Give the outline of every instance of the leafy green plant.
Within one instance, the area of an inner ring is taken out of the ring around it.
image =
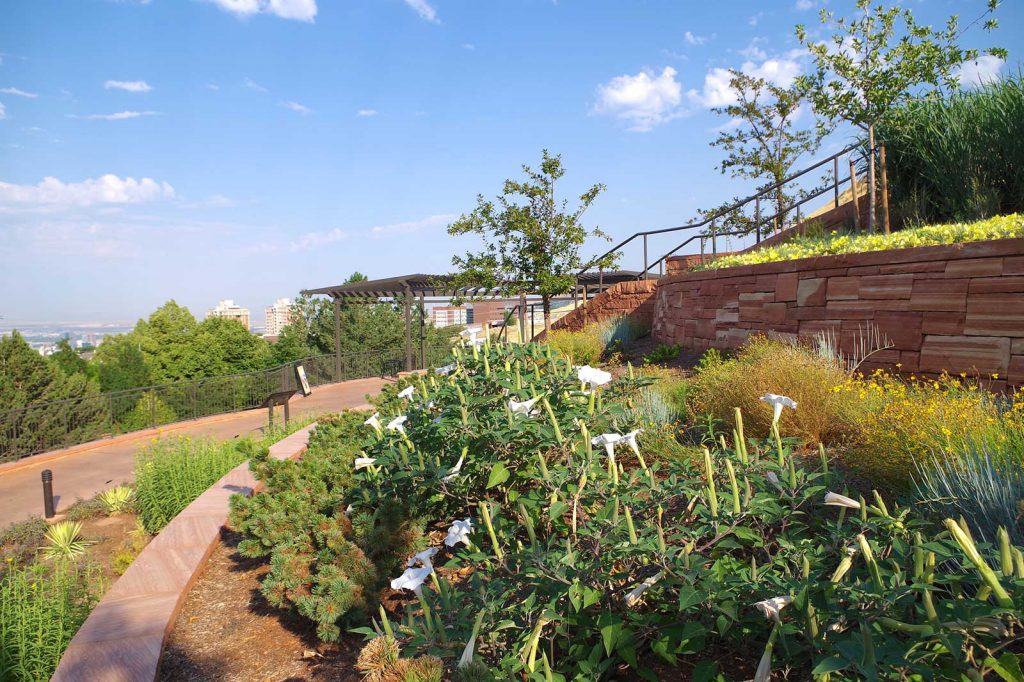
[[[107,513],[105,504],[97,497],[86,500],[79,499],[68,508],[65,514],[66,519],[72,521],[82,521],[103,516]]]
[[[132,487],[126,485],[122,485],[102,492],[97,496],[99,500],[103,505],[107,515],[115,515],[129,511],[132,507],[134,499],[134,491]]]
[[[554,330],[547,335],[551,347],[564,357],[570,359],[575,365],[597,365],[600,361],[605,350],[605,345],[602,339],[600,328],[596,326],[591,326],[579,331],[561,330]]]
[[[94,542],[84,539],[81,534],[82,530],[81,522],[67,520],[54,523],[45,534],[46,545],[40,548],[44,557],[51,560],[76,558],[84,554],[87,549]]]
[[[41,545],[45,540],[45,535],[50,526],[45,520],[37,516],[23,521],[10,524],[0,532],[0,573],[10,568],[15,567],[33,558]]]
[[[650,330],[648,324],[642,320],[627,315],[619,315],[603,321],[597,325],[605,352],[620,351],[638,339],[648,334]]]
[[[726,360],[725,355],[719,349],[711,347],[705,351],[698,360],[694,367],[694,371],[699,374],[700,373],[717,367],[723,364]]]
[[[106,589],[101,576],[95,566],[84,566],[68,561],[57,561],[51,564],[35,564],[11,570],[0,577],[0,679],[25,682],[49,679],[68,644]]]
[[[682,351],[682,346],[678,344],[658,345],[658,347],[644,357],[644,364],[665,364],[676,360]]]

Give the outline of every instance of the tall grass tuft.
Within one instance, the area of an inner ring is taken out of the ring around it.
[[[977,441],[968,444],[960,451],[945,451],[928,462],[918,465],[915,480],[915,496],[918,504],[929,509],[939,518],[965,518],[974,536],[995,543],[997,528],[1006,527],[1014,544],[1024,544],[1024,452],[997,451],[993,446]],[[1013,440],[1007,443],[1015,450]]]
[[[155,535],[177,514],[230,470],[250,457],[256,449],[251,440],[220,442],[207,439],[194,439],[186,437],[160,439],[141,449],[136,459],[135,474],[137,510],[147,532]]]
[[[24,568],[12,568],[0,578],[0,679],[6,681],[32,681],[49,679],[68,644],[104,591],[101,576],[95,568],[82,567],[71,561],[59,561],[51,565],[34,564]]]
[[[620,315],[601,322],[598,327],[601,338],[606,350],[611,349],[619,349],[630,344],[639,338],[649,333],[649,326],[645,323],[629,316]]]
[[[893,112],[885,124],[879,127],[879,138],[886,146],[890,195],[897,223],[926,224],[947,221],[970,221],[1024,210],[1024,80],[1019,75],[940,99],[922,99]]]

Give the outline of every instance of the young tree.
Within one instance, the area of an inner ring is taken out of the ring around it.
[[[141,342],[133,333],[106,336],[99,345],[91,361],[98,374],[101,390],[105,392],[116,391],[147,386],[153,383],[141,347]]]
[[[806,90],[816,112],[830,120],[845,120],[867,131],[869,148],[869,230],[874,228],[875,200],[875,128],[891,110],[930,90],[958,89],[957,72],[959,65],[979,57],[979,50],[962,48],[958,42],[963,33],[957,16],[951,16],[941,30],[917,23],[909,7],[872,5],[870,0],[856,0],[857,17],[834,19],[833,13],[822,9],[820,19],[823,24],[833,26],[836,32],[827,42],[812,40],[803,24],[796,27],[797,38],[809,51],[814,61],[814,71],[796,81]],[[998,5],[998,0],[987,0],[987,9],[973,24],[984,19],[985,30],[995,29],[997,22],[989,16]],[[1005,58],[1006,50],[999,48],[988,48],[986,54]]]
[[[782,87],[764,79],[731,69],[730,87],[736,96],[736,103],[712,109],[716,113],[724,116],[736,124],[721,131],[710,146],[722,148],[728,156],[719,164],[719,170],[732,176],[752,179],[766,186],[776,186],[771,194],[775,215],[780,225],[784,222],[786,209],[791,199],[782,183],[786,179],[801,155],[816,152],[826,131],[818,122],[807,128],[797,129],[795,125],[804,95],[798,86]]]
[[[49,360],[62,370],[64,374],[70,376],[76,374],[81,374],[91,378],[92,376],[89,370],[89,366],[87,362],[71,345],[67,335],[57,343],[55,351],[49,356]]]
[[[567,200],[557,201],[555,184],[565,173],[560,156],[553,156],[545,149],[539,171],[523,165],[526,181],[506,180],[501,194],[491,203],[478,194],[476,208],[449,226],[450,235],[479,234],[484,242],[484,250],[452,258],[459,271],[454,276],[454,286],[489,289],[505,296],[540,294],[542,301],[545,331],[550,328],[550,305],[552,297],[570,291],[574,284],[576,272],[588,264],[580,256],[581,248],[589,237],[609,239],[599,228],[589,230],[581,224],[581,217],[606,186],[600,183],[592,186],[579,197],[579,205],[569,212]],[[612,265],[611,258],[600,265]]]

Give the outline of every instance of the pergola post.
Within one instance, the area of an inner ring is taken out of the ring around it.
[[[404,299],[405,335],[405,367],[406,371],[412,371],[413,357],[412,351],[411,328],[411,311],[413,294],[409,285],[405,282],[404,287],[405,292]]]
[[[525,292],[520,292],[519,301],[519,309],[518,314],[520,343],[527,343],[526,332],[526,296]]]
[[[335,381],[342,381],[341,352],[341,319],[341,306],[340,297],[336,296],[333,298],[334,320],[334,330],[335,352],[334,364],[335,372]]]
[[[419,334],[420,348],[420,369],[425,369],[426,367],[425,329],[425,317],[426,313],[425,308],[425,294],[421,291],[419,296],[420,316]]]

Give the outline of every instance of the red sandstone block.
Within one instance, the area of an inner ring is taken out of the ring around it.
[[[774,292],[743,292],[738,295],[739,306],[743,307],[744,305],[755,304],[759,305],[763,303],[774,302]]]
[[[880,274],[880,266],[876,265],[866,265],[862,266],[850,267],[847,272],[847,276],[867,276]]]
[[[826,300],[853,300],[858,299],[861,280],[860,277],[846,276],[848,277],[837,277],[829,278],[827,288]]]
[[[794,306],[789,308],[788,313],[789,319],[796,321],[810,320],[827,319],[826,310],[825,306],[812,306],[798,307]]]
[[[874,322],[880,333],[900,350],[908,350],[915,351],[920,348],[923,336],[922,329],[923,313],[915,312],[896,312],[880,311],[875,315]]]
[[[739,322],[741,318],[748,319],[750,309],[742,307],[738,310],[718,309],[714,317],[715,323],[722,324],[735,324]]]
[[[866,320],[873,319],[879,310],[894,311],[905,311],[909,309],[909,304],[908,300],[893,299],[887,300],[882,299],[878,300],[848,300],[828,301],[826,308],[826,314],[827,318],[848,319],[862,319]]]
[[[1012,355],[1008,369],[1007,376],[1007,381],[1011,384],[1017,385],[1024,384],[1024,355]]]
[[[799,323],[798,332],[799,336],[810,337],[815,336],[823,332],[840,335],[842,322],[839,320],[806,320]]]
[[[1024,275],[1024,256],[1012,256],[1004,258],[1003,275]]]
[[[816,267],[815,268],[802,271],[799,274],[801,280],[812,278],[823,278],[845,276],[847,273],[847,268],[843,267],[838,268]]]
[[[827,283],[827,279],[821,278],[810,278],[806,279],[801,279],[798,284],[797,295],[797,306],[814,306],[823,304],[826,300]]]
[[[969,280],[965,279],[956,280],[950,279],[936,280],[926,279],[916,279],[913,283],[910,305],[913,310],[922,311],[964,311],[966,307],[966,297]]]
[[[1012,337],[1024,337],[1024,296],[1013,293],[997,293],[972,295],[968,297],[967,312],[964,330],[965,335],[1002,335]]]
[[[867,276],[862,278],[859,289],[859,299],[905,299],[910,298],[914,278],[913,274],[900,274],[898,275],[887,275]]]
[[[1002,258],[971,258],[951,261],[947,264],[945,272],[947,277],[996,277],[1002,275],[1003,263]]]
[[[1024,355],[1024,338],[1016,338],[1011,341],[1011,353],[1015,355]]]
[[[799,280],[798,273],[785,273],[777,275],[775,291],[775,301],[797,301],[797,291]]]
[[[926,335],[921,348],[920,363],[920,371],[939,373],[944,370],[956,375],[961,372],[986,374],[998,373],[1007,374],[1010,357],[1010,339],[1002,337],[960,336],[948,336]]]
[[[944,273],[946,265],[945,261],[933,261],[935,262],[902,263],[887,265],[883,265],[879,267],[879,274],[886,274],[933,273],[935,272]]]
[[[962,335],[963,331],[966,314],[962,312],[930,311],[923,313],[922,333],[926,334],[945,335]]]
[[[999,277],[985,278],[975,278],[970,280],[969,289],[969,294],[1002,293],[1011,293],[1024,294],[1024,276],[1004,276]]]
[[[901,367],[899,368],[901,372],[915,372],[919,371],[920,357],[920,353],[912,351],[900,351],[900,360],[899,360]]]
[[[777,327],[786,323],[787,315],[787,304],[783,302],[776,302],[763,305],[763,320],[769,324]]]

